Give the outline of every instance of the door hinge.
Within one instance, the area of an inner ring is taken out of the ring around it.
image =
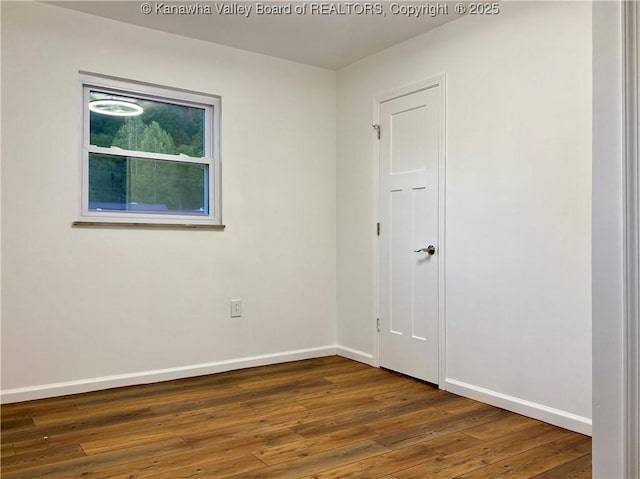
[[[381,134],[380,124],[373,124],[372,127],[373,128],[376,130],[377,135],[377,139],[380,140]]]
[[[377,236],[380,236],[380,224],[378,221],[376,228]]]
[[[380,332],[380,318],[377,318],[376,323],[376,328],[377,332]]]

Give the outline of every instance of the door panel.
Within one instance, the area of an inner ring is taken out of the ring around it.
[[[394,113],[391,119],[391,127],[394,134],[394,140],[391,146],[391,168],[393,174],[419,170],[423,169],[423,164],[425,153],[420,126],[424,124],[427,116],[426,105],[421,105],[416,108],[412,108],[407,110]]]
[[[381,103],[380,108],[381,137],[380,142],[380,219],[381,223],[380,250],[380,365],[434,383],[438,383],[438,316],[439,312],[438,261],[438,174],[440,147],[440,87],[436,86]],[[436,253],[432,256],[425,251],[416,251],[435,245]]]

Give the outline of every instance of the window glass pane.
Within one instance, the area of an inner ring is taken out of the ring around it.
[[[205,109],[196,107],[180,105],[91,90],[89,96],[90,122],[90,145],[104,147],[117,147],[129,150],[169,154],[183,154],[199,158],[205,156],[204,137]]]
[[[96,154],[89,153],[89,211],[134,211],[173,214],[208,215],[208,165],[182,162],[145,159],[121,156]]]

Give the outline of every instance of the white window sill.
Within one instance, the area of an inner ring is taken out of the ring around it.
[[[86,221],[74,221],[71,226],[76,227],[91,228],[95,227],[102,228],[135,228],[158,229],[190,229],[213,230],[225,230],[225,225],[194,224],[174,223],[155,223],[133,222],[120,222]]]

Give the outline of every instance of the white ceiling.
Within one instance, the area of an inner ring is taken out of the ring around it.
[[[390,12],[391,1],[380,1],[385,11],[385,15],[359,15],[353,14],[337,15],[317,14],[295,15],[259,15],[255,13],[256,2],[206,1],[172,2],[149,1],[153,12],[147,15],[141,13],[142,1],[62,1],[46,2],[66,8],[123,22],[277,57],[330,69],[339,69],[371,54],[416,36],[459,17],[453,10],[455,4],[441,1],[439,5],[449,5],[449,15],[411,17]],[[186,15],[169,15],[155,12],[156,5],[181,5],[209,6],[212,14]],[[219,4],[252,6],[251,15],[220,15],[216,8]],[[279,0],[275,2],[262,2],[277,5],[309,3],[298,0]],[[322,2],[346,9],[348,2]],[[424,5],[426,2],[397,2],[401,5]]]

